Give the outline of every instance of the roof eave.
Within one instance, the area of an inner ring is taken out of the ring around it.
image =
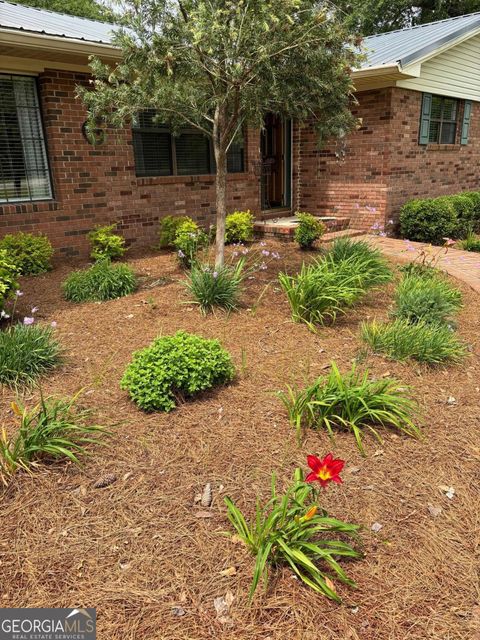
[[[104,57],[117,59],[121,59],[121,49],[110,44],[70,38],[63,36],[56,36],[6,28],[0,28],[2,44],[14,45],[43,50],[51,50],[53,44],[56,50],[60,50],[66,53],[84,54],[85,56],[96,55],[100,57]]]

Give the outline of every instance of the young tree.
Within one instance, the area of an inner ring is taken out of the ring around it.
[[[115,42],[122,50],[122,62],[113,69],[96,59],[92,61],[93,91],[78,89],[87,106],[92,124],[100,117],[114,126],[122,126],[143,109],[156,110],[158,122],[169,124],[175,134],[185,125],[194,127],[212,139],[216,166],[216,265],[223,265],[227,185],[227,151],[246,124],[262,128],[266,112],[272,112],[302,122],[313,119],[321,136],[343,135],[352,127],[355,121],[351,113],[352,85],[349,71],[358,61],[357,45],[337,20],[330,4],[314,0],[124,0],[125,26],[115,37]]]

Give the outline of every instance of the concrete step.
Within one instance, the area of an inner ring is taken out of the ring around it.
[[[294,239],[294,235],[298,222],[296,216],[287,216],[264,220],[256,220],[254,224],[254,232],[257,237],[275,237],[286,241]],[[350,219],[345,217],[324,217],[318,216],[318,219],[324,223],[327,229],[326,235],[333,232],[348,230]]]

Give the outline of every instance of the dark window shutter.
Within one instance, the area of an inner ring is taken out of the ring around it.
[[[179,175],[202,175],[211,173],[210,146],[208,138],[201,133],[185,132],[175,138],[177,173]]]
[[[464,105],[464,112],[461,133],[461,144],[465,146],[468,142],[470,125],[472,110],[472,101],[468,100],[465,100]]]
[[[429,137],[430,123],[432,104],[432,94],[424,93],[423,96],[421,114],[419,134],[419,144],[426,145],[429,141]]]

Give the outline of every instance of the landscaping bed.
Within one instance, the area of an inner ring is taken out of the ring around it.
[[[132,638],[252,640],[283,639],[473,639],[480,629],[475,553],[478,545],[478,475],[480,459],[478,409],[480,394],[478,295],[459,283],[465,304],[458,317],[458,332],[471,350],[463,364],[432,368],[413,362],[396,362],[367,353],[359,338],[360,321],[387,318],[395,285],[370,292],[364,301],[313,334],[305,324],[292,324],[290,308],[276,278],[278,271],[296,272],[313,255],[271,240],[266,249],[278,251],[281,258],[247,280],[240,310],[202,316],[181,285],[183,274],[171,253],[128,256],[140,286],[132,295],[102,303],[73,304],[62,299],[61,284],[73,267],[62,263],[50,273],[22,279],[18,313],[28,315],[31,306],[38,306],[37,321],[56,324],[55,334],[65,349],[65,363],[42,380],[43,394],[71,395],[85,386],[81,403],[93,410],[94,419],[113,433],[104,446],[91,447],[83,466],[56,464],[16,476],[1,499],[0,586],[1,607],[94,606],[97,610],[99,640]],[[322,493],[322,506],[338,518],[364,525],[359,535],[365,559],[345,563],[358,588],[338,587],[344,602],[340,606],[306,588],[286,569],[273,572],[266,592],[261,584],[250,607],[247,600],[254,562],[241,543],[222,534],[230,530],[223,498],[229,494],[243,511],[253,515],[256,498],[269,499],[271,471],[286,485],[296,466],[305,467],[306,454],[324,455],[330,451],[346,461],[342,485]],[[295,383],[300,385],[328,372],[332,359],[345,372],[360,353],[358,365],[377,377],[394,376],[412,387],[423,412],[424,441],[382,429],[383,444],[365,435],[366,458],[361,455],[350,432],[337,433],[334,445],[324,432],[307,431],[301,445],[275,392]],[[134,351],[149,345],[158,335],[171,335],[180,330],[219,340],[232,356],[238,374],[233,383],[206,393],[169,413],[142,413],[118,384]],[[10,405],[17,395],[5,386],[2,390],[1,423],[12,423]],[[194,500],[211,482],[213,506],[206,508]],[[23,393],[24,404],[34,404],[39,397],[36,390]],[[94,488],[98,481],[116,479],[106,487]],[[220,596],[230,605],[222,614],[221,607]]]

